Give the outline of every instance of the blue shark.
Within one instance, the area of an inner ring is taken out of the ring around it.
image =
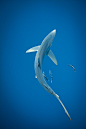
[[[45,90],[51,94],[56,97],[61,104],[65,112],[71,121],[71,118],[68,112],[62,102],[59,97],[47,83],[44,78],[42,71],[42,66],[43,60],[45,56],[45,55],[49,56],[52,61],[57,65],[58,64],[56,59],[53,53],[50,49],[54,38],[56,33],[56,30],[55,29],[49,33],[44,39],[41,44],[42,45],[36,46],[34,47],[29,49],[29,50],[26,51],[26,53],[33,52],[37,51],[35,59],[35,71],[36,77],[41,85],[42,85]]]

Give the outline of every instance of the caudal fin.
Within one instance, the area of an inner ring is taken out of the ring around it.
[[[71,118],[68,112],[62,102],[59,98],[59,97],[56,93],[54,96],[56,97],[62,106],[65,112],[69,118],[71,122]]]

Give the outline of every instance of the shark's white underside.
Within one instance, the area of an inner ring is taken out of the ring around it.
[[[33,52],[37,51],[35,59],[35,69],[36,77],[40,83],[44,88],[45,90],[49,92],[49,93],[53,95],[58,99],[62,106],[65,111],[65,112],[71,121],[71,118],[65,107],[59,98],[59,97],[52,89],[46,82],[43,75],[42,70],[42,63],[45,55],[48,55],[53,62],[57,65],[57,61],[53,53],[50,49],[51,46],[56,33],[56,30],[54,30],[51,32],[46,36],[42,42],[42,44],[38,46],[32,48],[26,51],[26,53]]]

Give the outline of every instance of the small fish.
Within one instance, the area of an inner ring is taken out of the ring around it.
[[[50,81],[46,76],[44,72],[43,71],[43,75],[47,81]]]
[[[52,84],[53,77],[51,71],[49,69],[49,74],[51,78],[51,82]]]
[[[72,65],[67,65],[73,68],[74,70],[74,72],[76,72],[74,66]]]

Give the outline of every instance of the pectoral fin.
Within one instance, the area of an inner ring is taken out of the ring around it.
[[[26,53],[38,51],[38,50],[40,46],[41,45],[34,47],[27,50]]]
[[[49,54],[47,54],[53,62],[57,65],[58,64],[56,59],[52,51],[50,49],[48,53]]]

